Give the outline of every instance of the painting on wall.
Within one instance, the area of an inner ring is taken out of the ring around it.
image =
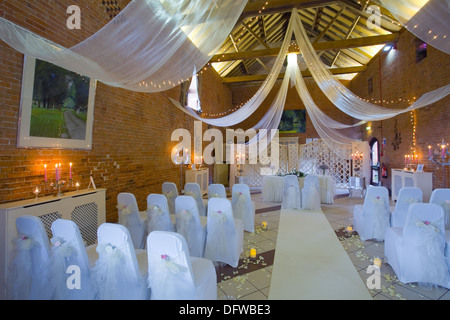
[[[96,86],[96,81],[45,61],[25,56],[21,97],[21,102],[19,124],[18,147],[31,148],[82,149],[92,149],[92,141],[93,112]]]
[[[306,133],[306,110],[284,110],[281,119],[278,129],[279,129],[279,133]]]

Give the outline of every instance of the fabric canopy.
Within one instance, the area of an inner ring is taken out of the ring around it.
[[[129,3],[114,19],[90,37],[71,48],[65,48],[33,33],[3,18],[0,18],[0,39],[18,51],[35,58],[49,62],[113,86],[140,92],[155,92],[167,90],[181,84],[192,76],[194,69],[199,70],[210,60],[231,31],[245,6],[247,1],[235,0],[225,0],[221,1],[211,0],[134,0]]]
[[[301,75],[298,63],[288,63],[282,85],[274,101],[267,112],[254,128],[269,130],[278,128],[281,117],[288,87],[288,80],[295,84],[298,93],[318,134],[334,152],[340,156],[349,159],[352,152],[352,146],[360,140],[350,138],[335,130],[357,126],[369,121],[384,120],[409,111],[426,106],[441,99],[450,93],[450,84],[425,94],[408,108],[398,109],[391,109],[382,107],[369,103],[354,94],[340,82],[334,78],[332,74],[316,53],[311,44],[298,14],[294,8],[284,42],[271,73],[257,92],[246,104],[238,110],[224,117],[212,119],[203,118],[193,111],[183,107],[177,102],[171,99],[178,108],[191,115],[197,119],[209,124],[222,127],[232,126],[243,121],[253,114],[263,101],[272,88],[279,73],[278,64],[283,62],[287,51],[285,47],[287,41],[291,39],[292,33],[294,34],[308,68],[319,87],[334,105],[343,112],[359,120],[354,124],[343,124],[326,115],[314,102]],[[255,137],[257,139],[265,138],[264,135]],[[257,142],[253,138],[249,144]]]
[[[450,10],[450,0],[380,0],[384,5],[406,29],[425,42],[450,55],[450,36],[449,32]]]

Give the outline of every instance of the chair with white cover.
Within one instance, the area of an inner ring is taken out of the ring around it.
[[[430,197],[429,203],[433,203],[438,205],[442,207],[444,211],[445,217],[445,228],[446,230],[450,230],[450,188],[439,188],[434,190],[433,190]]]
[[[206,216],[206,206],[203,200],[201,189],[199,184],[197,183],[186,183],[185,186],[184,191],[184,195],[190,196],[194,198],[196,200],[200,216]]]
[[[353,212],[353,229],[358,233],[361,240],[364,241],[370,239],[383,242],[386,230],[390,225],[389,197],[387,188],[382,186],[370,186],[367,190],[363,205],[355,205]]]
[[[91,271],[98,257],[95,244],[86,248],[83,241],[79,228],[76,223],[70,220],[62,219],[57,219],[52,224],[51,228],[53,236],[50,242],[52,243],[51,254],[51,261],[49,269],[51,276],[49,280],[49,285],[52,295],[51,299],[64,300],[92,300]],[[73,273],[68,276],[67,270]]]
[[[206,238],[207,224],[207,218],[199,215],[197,203],[193,197],[183,195],[177,197],[175,201],[176,219],[176,232],[182,235],[186,240],[189,250],[191,256],[202,258],[203,257]]]
[[[225,186],[222,184],[210,184],[208,187],[208,200],[212,198],[225,198],[226,200],[227,196]]]
[[[407,216],[410,205],[414,203],[423,203],[423,192],[420,188],[414,187],[405,187],[400,189],[394,211],[392,212],[391,219],[391,224],[390,222],[391,227],[403,227]]]
[[[175,200],[178,195],[179,195],[177,187],[175,183],[171,182],[164,182],[162,185],[162,194],[165,195],[168,201],[169,211],[171,214],[175,214]]]
[[[162,231],[170,231],[175,232],[175,227],[171,219],[169,210],[168,203],[166,196],[159,194],[149,194],[147,198],[147,234],[149,234],[153,231],[157,230]]]
[[[138,208],[137,202],[135,196],[131,193],[119,193],[117,197],[118,206],[117,204],[119,218],[118,222],[129,230],[132,240],[135,249],[142,249],[145,247],[146,225],[146,216],[141,218],[141,214]]]
[[[301,198],[301,191],[299,185],[298,177],[295,175],[286,175],[283,180],[284,180],[283,187],[283,193],[281,207],[283,209],[302,209]]]
[[[44,226],[40,218],[33,216],[21,216],[16,219],[17,236],[14,249],[8,271],[7,284],[7,298],[15,300],[45,300],[50,298],[48,287],[48,267],[50,259],[50,246],[48,237]]]
[[[207,236],[204,257],[218,264],[223,263],[227,264],[234,268],[238,266],[240,256],[243,250],[244,227],[241,219],[234,218],[230,200],[219,198],[213,198],[209,200],[208,205]]]
[[[190,256],[188,247],[185,239],[181,234],[165,231],[154,231],[147,237],[148,263],[148,284],[151,290],[151,300],[217,300],[217,275],[213,264],[210,260],[202,258]]]
[[[149,292],[147,284],[147,276],[148,268],[147,251],[142,249],[134,249],[130,234],[127,228],[120,224],[108,223],[102,223],[98,229],[98,241],[97,250],[99,257],[92,271],[94,291],[94,299],[99,300],[145,300],[149,298]]]
[[[319,179],[317,175],[308,175],[305,177],[304,184],[301,194],[302,194],[301,198],[302,202],[302,210],[319,210],[321,207],[321,197],[320,184]]]
[[[250,189],[248,185],[239,183],[240,184],[234,184],[232,188],[232,202],[233,216],[238,219],[242,220],[244,225],[244,230],[250,232],[254,232],[255,228],[255,204],[251,198]]]
[[[428,203],[417,203],[411,205],[403,228],[395,228],[391,227],[387,229],[385,241],[385,259],[387,263],[391,265],[399,280],[404,283],[418,282],[420,286],[428,287],[433,286],[441,286],[446,288],[450,288],[450,276],[444,255],[445,240],[444,235],[444,213],[442,208],[437,205]]]

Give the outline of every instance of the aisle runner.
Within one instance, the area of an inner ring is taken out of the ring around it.
[[[372,299],[367,287],[359,275],[346,252],[323,213],[318,211],[281,210],[281,214],[269,295],[269,299],[278,300],[290,300],[313,299],[321,300]]]

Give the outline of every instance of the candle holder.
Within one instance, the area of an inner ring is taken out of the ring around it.
[[[36,196],[35,200],[37,201],[38,200],[38,196],[41,191],[41,187],[42,186],[38,185],[34,187],[33,192]]]
[[[61,188],[62,186],[63,188],[66,183],[66,181],[64,180],[58,180],[54,182],[52,182],[50,183],[50,187],[57,191],[56,195],[54,196],[59,197],[64,195],[64,193],[62,193]]]
[[[428,146],[429,152],[429,160],[433,163],[438,166],[441,166],[443,171],[443,188],[446,188],[445,169],[446,166],[450,165],[449,143],[444,141],[442,138],[442,142],[437,144],[434,150],[432,150],[432,146],[430,145]]]

